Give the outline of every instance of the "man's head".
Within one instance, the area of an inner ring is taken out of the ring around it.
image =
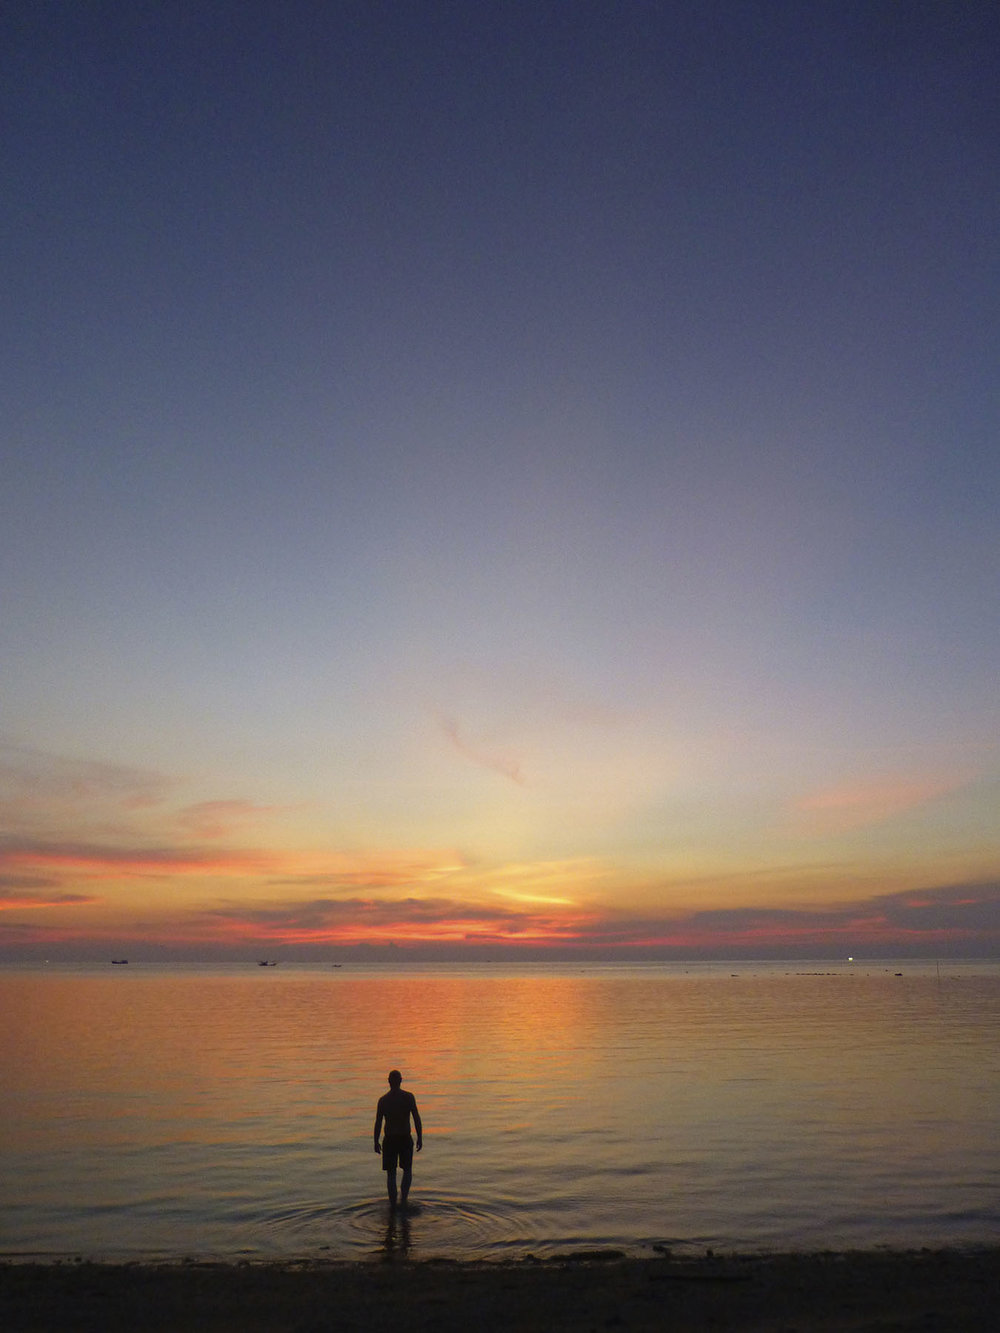
[[[401,1085],[402,1077],[401,1072],[393,1068],[388,1075],[388,1082],[391,1088],[397,1088]]]

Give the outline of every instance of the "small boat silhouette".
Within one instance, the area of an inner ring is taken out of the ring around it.
[[[128,965],[128,959],[111,959],[112,965]]]
[[[258,960],[258,966],[265,967],[272,967],[277,965],[277,961],[267,960]]]

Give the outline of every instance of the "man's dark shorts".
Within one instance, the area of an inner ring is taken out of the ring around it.
[[[397,1164],[405,1171],[412,1170],[414,1147],[413,1137],[408,1134],[386,1134],[383,1139],[381,1154],[382,1160],[382,1169],[386,1171],[396,1170]]]

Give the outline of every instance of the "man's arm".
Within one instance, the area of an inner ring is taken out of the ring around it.
[[[380,1154],[380,1146],[379,1139],[383,1118],[383,1110],[381,1098],[378,1103],[373,1132],[374,1138],[374,1151]]]
[[[422,1124],[420,1115],[415,1100],[414,1100],[411,1108],[414,1125],[416,1132],[416,1151],[422,1150]]]

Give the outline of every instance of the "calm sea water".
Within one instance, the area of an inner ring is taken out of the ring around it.
[[[1000,963],[686,965],[367,969],[142,967],[0,969],[0,1098],[4,1204],[0,1214],[0,1255],[335,1257],[501,1257],[613,1245],[639,1254],[663,1244],[677,1252],[996,1242],[1000,1233]],[[408,1215],[391,1218],[371,1137],[374,1104],[393,1065],[417,1097],[426,1127]]]

